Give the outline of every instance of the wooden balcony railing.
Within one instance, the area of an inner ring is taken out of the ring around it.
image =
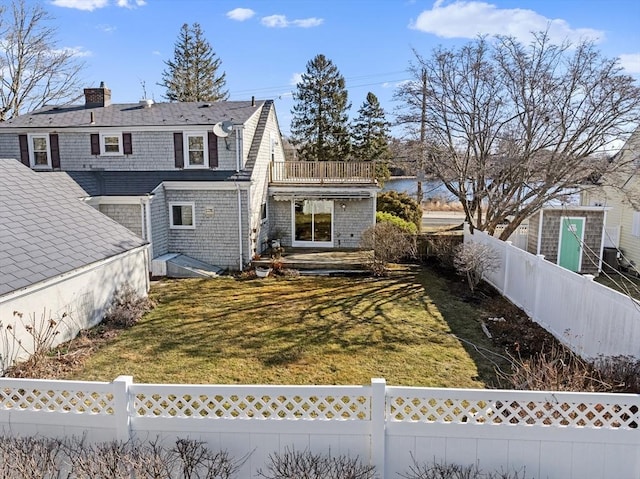
[[[330,183],[367,183],[376,184],[375,167],[375,162],[311,161],[298,161],[294,162],[288,161],[282,162],[271,163],[270,179],[271,183],[319,184]]]

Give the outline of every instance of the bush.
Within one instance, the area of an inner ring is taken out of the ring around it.
[[[369,228],[363,232],[360,243],[362,248],[373,251],[368,266],[374,275],[381,276],[388,274],[388,264],[407,257],[415,257],[415,252],[416,244],[415,237],[406,233],[403,229],[390,222],[381,222]]]
[[[422,221],[422,211],[420,206],[415,200],[405,193],[401,193],[394,191],[383,192],[377,195],[377,211],[391,214],[415,225],[418,231],[420,230]]]
[[[105,325],[118,328],[127,328],[132,326],[138,322],[142,316],[153,308],[154,304],[148,297],[139,295],[130,285],[126,284],[122,288],[115,291],[114,296],[103,320]]]
[[[129,479],[133,477],[163,479],[187,479],[204,478],[229,479],[236,477],[237,472],[249,456],[244,457],[239,460],[234,459],[225,451],[215,452],[209,449],[201,442],[189,439],[178,439],[173,447],[164,447],[159,439],[148,442],[133,440],[127,442],[117,441],[90,444],[82,438],[75,437],[67,439],[51,439],[39,437],[0,437],[0,478],[22,479],[58,479],[92,478]]]
[[[300,451],[293,449],[286,448],[282,454],[278,453],[270,454],[266,471],[258,470],[258,476],[268,479],[371,479],[375,477],[375,466],[364,465],[357,458],[351,458],[342,455],[336,456],[312,453],[308,450]]]
[[[507,381],[506,387],[511,387],[515,389],[552,391],[624,393],[640,393],[640,360],[625,356],[609,357],[603,357],[593,362],[586,361],[568,349],[561,346],[556,346],[546,351],[542,351],[528,359],[511,358],[511,372],[502,375],[502,379]]]
[[[417,234],[418,232],[416,225],[390,213],[378,211],[376,214],[376,222],[379,223],[384,222],[388,222],[393,224],[399,227],[409,234]]]
[[[497,472],[489,472],[485,473],[476,465],[470,465],[464,466],[456,464],[440,463],[436,462],[428,463],[420,463],[412,456],[413,465],[410,466],[407,472],[398,476],[407,479],[526,479],[526,474],[525,469],[508,472],[503,471]]]
[[[454,266],[459,275],[466,276],[470,290],[473,293],[480,282],[484,274],[497,270],[500,265],[500,259],[494,250],[487,245],[475,242],[469,242],[458,246],[454,256]]]

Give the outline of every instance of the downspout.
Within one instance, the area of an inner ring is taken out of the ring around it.
[[[152,197],[150,194],[141,199],[141,206],[142,224],[145,225],[143,229],[143,237],[149,244],[149,252],[147,255],[148,270],[151,271],[151,259],[153,251],[151,222],[150,213],[150,205]]]
[[[241,124],[239,127],[235,128],[236,152],[236,172],[239,172],[242,168],[243,146],[243,134],[242,136],[243,129]]]
[[[242,202],[240,186],[236,182],[237,199],[238,221],[239,259],[239,271],[243,271],[243,244],[242,221]]]

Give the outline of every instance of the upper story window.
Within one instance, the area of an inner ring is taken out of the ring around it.
[[[218,168],[218,145],[217,138],[212,131],[205,132],[197,131],[191,132],[174,132],[174,156],[176,168]]]
[[[122,144],[120,135],[104,134],[100,136],[101,145],[101,154],[108,155],[123,155]]]
[[[60,156],[58,134],[54,133],[46,134],[36,133],[34,134],[22,134],[18,135],[20,152],[20,160],[25,166],[36,169],[60,169]]]
[[[91,134],[91,155],[112,156],[120,156],[132,154],[132,141],[131,133],[110,132],[110,133]]]
[[[207,141],[207,135],[203,133],[196,133],[192,134],[185,134],[185,167],[204,168],[208,168],[209,164]]]
[[[49,143],[49,135],[29,135],[29,151],[30,163],[33,168],[43,167],[44,168],[51,168],[51,155]]]

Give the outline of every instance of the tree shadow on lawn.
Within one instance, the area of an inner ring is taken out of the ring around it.
[[[163,315],[152,315],[147,322],[148,328],[165,330],[156,345],[149,345],[147,334],[140,335],[137,341],[160,357],[172,351],[200,360],[205,356],[211,361],[252,359],[258,368],[309,367],[315,364],[320,368],[345,367],[328,365],[331,359],[349,355],[353,363],[379,362],[372,373],[391,374],[387,362],[414,362],[406,368],[420,368],[423,364],[440,370],[440,376],[447,376],[447,369],[465,369],[455,364],[462,348],[475,364],[476,374],[471,367],[459,384],[446,384],[452,387],[466,387],[480,381],[488,385],[496,384],[494,357],[482,349],[491,349],[491,343],[482,332],[480,320],[487,315],[477,306],[464,301],[459,295],[465,290],[464,282],[444,277],[427,268],[411,268],[382,279],[325,278],[236,282],[232,280],[189,284],[190,297],[185,297],[184,292],[170,290],[157,299],[162,305]]]

